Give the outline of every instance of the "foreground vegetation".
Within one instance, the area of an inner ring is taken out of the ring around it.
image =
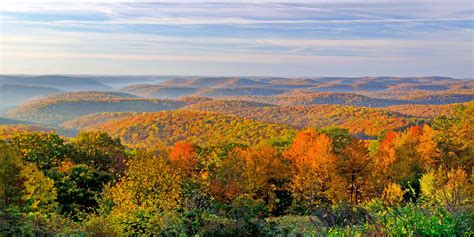
[[[253,131],[240,129],[239,124],[252,122],[232,116],[222,117],[239,123],[220,122],[216,129],[225,128],[229,133],[226,138],[218,131],[214,134],[207,130],[203,138],[178,140],[180,134],[172,134],[159,144],[147,143],[142,146],[126,147],[121,140],[101,131],[86,131],[71,139],[62,138],[54,133],[17,132],[0,140],[0,235],[99,235],[110,236],[155,234],[177,236],[280,236],[313,235],[360,236],[364,235],[459,236],[474,234],[473,194],[474,128],[474,101],[468,104],[456,106],[449,115],[436,118],[431,125],[414,126],[400,132],[390,131],[375,141],[365,141],[354,137],[345,129],[335,127],[318,130],[311,128],[283,136],[284,128],[261,126]],[[154,120],[156,116],[167,116],[173,113],[156,113],[151,116],[145,114],[133,121],[137,126],[151,120],[161,123],[153,131],[167,127],[166,122],[174,118]],[[237,131],[253,136],[244,143],[239,143],[239,139],[226,139]],[[207,117],[209,113],[175,112]],[[195,126],[189,128],[193,131],[202,131]],[[162,135],[151,132],[145,136]],[[266,130],[280,132],[273,135]]]

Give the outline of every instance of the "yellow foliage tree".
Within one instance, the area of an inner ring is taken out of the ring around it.
[[[440,167],[436,172],[432,170],[424,174],[420,180],[422,196],[426,201],[431,202],[439,203],[445,206],[450,211],[456,211],[463,207],[472,208],[474,191],[474,186],[471,180],[470,180],[466,171],[460,168],[453,168],[449,171]]]
[[[394,206],[400,204],[403,200],[403,196],[405,192],[399,184],[393,183],[389,183],[384,190],[382,195],[382,199],[385,204],[390,206]]]
[[[113,221],[118,222],[125,231],[130,231],[130,233],[151,233],[162,230],[167,226],[172,218],[174,211],[179,205],[179,201],[181,190],[181,178],[178,172],[169,166],[163,158],[151,156],[146,154],[139,154],[138,158],[130,160],[127,165],[127,169],[124,175],[117,184],[107,189],[104,197],[113,201],[113,206],[110,213]],[[135,225],[143,226],[137,230]]]
[[[425,124],[423,127],[423,132],[421,136],[420,137],[420,141],[418,145],[417,150],[419,152],[422,159],[424,163],[425,164],[429,167],[434,167],[435,163],[435,158],[438,154],[436,147],[436,143],[434,139],[434,138],[436,134],[434,130],[429,126]]]
[[[53,211],[58,205],[56,201],[57,195],[56,189],[54,186],[54,181],[46,176],[33,164],[26,164],[20,173],[23,181],[23,191],[22,200],[25,202],[25,206],[31,211],[44,211],[48,212]]]

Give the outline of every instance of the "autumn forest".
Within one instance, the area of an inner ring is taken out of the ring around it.
[[[39,96],[17,85],[15,95],[28,99],[7,102],[0,121],[0,236],[50,236],[57,235],[90,236],[403,236],[468,236],[474,234],[474,179],[473,175],[474,149],[474,106],[472,81],[437,77],[415,78],[243,78],[142,78],[157,84],[129,85],[123,88],[86,91],[46,92]],[[59,81],[77,80],[92,87],[102,84],[99,78],[84,80],[66,77],[50,77],[51,88]],[[12,77],[2,76],[0,80],[5,86]],[[350,93],[338,87],[352,87]]]

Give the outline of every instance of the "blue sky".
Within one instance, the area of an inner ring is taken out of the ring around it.
[[[371,0],[367,1],[348,0],[282,1],[177,1],[167,2],[145,1],[66,1],[57,0],[53,3],[42,1],[7,1],[0,2],[0,34],[0,73],[29,74],[138,74],[288,76],[415,76],[438,75],[465,78],[474,78],[473,39],[474,7],[472,0],[438,1]]]

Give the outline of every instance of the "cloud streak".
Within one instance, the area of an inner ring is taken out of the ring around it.
[[[239,1],[227,2],[193,1],[153,2],[79,1],[74,3],[58,2],[54,3],[36,2],[1,2],[0,7],[1,30],[0,45],[0,59],[6,63],[0,66],[1,71],[17,71],[22,74],[25,67],[12,63],[21,61],[39,69],[49,67],[48,61],[65,59],[75,65],[63,65],[64,70],[75,66],[96,67],[86,60],[99,60],[102,66],[94,68],[99,74],[102,67],[113,68],[116,61],[147,62],[129,70],[142,70],[154,63],[176,63],[176,69],[180,63],[200,65],[212,74],[214,65],[258,64],[262,67],[252,69],[253,74],[268,74],[269,65],[299,65],[307,70],[307,65],[329,63],[344,65],[359,65],[365,62],[369,68],[387,68],[396,63],[397,70],[417,71],[412,68],[416,61],[424,64],[420,69],[425,71],[432,65],[466,77],[474,76],[472,66],[474,9],[468,1],[458,1],[451,3],[440,1],[348,1]],[[439,63],[448,59],[452,61],[441,68]],[[353,74],[361,73],[362,69],[358,68]],[[187,73],[183,66],[181,75]],[[333,69],[335,75],[339,70]]]

